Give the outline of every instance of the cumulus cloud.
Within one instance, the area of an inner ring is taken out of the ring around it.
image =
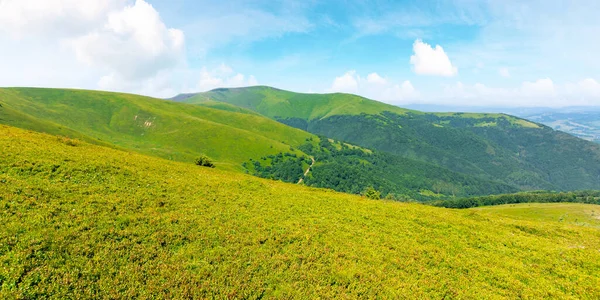
[[[429,44],[425,43],[420,40],[416,40],[413,45],[414,55],[411,55],[410,62],[413,66],[413,70],[416,74],[423,75],[430,75],[450,77],[455,76],[458,72],[457,68],[453,66],[449,58],[441,46],[437,45],[433,49]]]
[[[358,92],[358,87],[360,79],[355,70],[352,70],[347,72],[341,76],[335,78],[331,87],[329,90],[331,92],[339,92],[354,93]]]
[[[398,104],[405,103],[409,100],[414,100],[419,98],[420,96],[419,92],[416,90],[410,81],[406,80],[400,84],[394,84],[387,87],[383,89],[378,91],[373,91],[369,93],[376,97],[379,91],[379,100],[389,103],[394,104]]]
[[[153,76],[148,78],[131,81],[124,79],[117,74],[113,73],[101,77],[97,84],[101,90],[106,90],[122,92],[130,92],[145,95],[151,95],[155,97],[166,98],[171,97],[179,92],[176,88],[178,84],[177,72],[171,71],[162,71]]]
[[[410,81],[404,81],[400,83],[394,83],[376,73],[369,73],[366,78],[362,78],[355,70],[351,70],[340,76],[335,78],[331,86],[326,92],[341,92],[357,94],[368,98],[393,104],[407,103],[411,100],[419,98],[420,94],[414,87]]]
[[[48,33],[60,35],[66,35],[84,31],[102,22],[107,13],[124,5],[126,0],[2,0],[0,3],[0,32],[4,31],[14,37],[19,38],[33,34]]]
[[[376,73],[372,73],[367,76],[367,82],[377,84],[386,84],[388,83],[386,79],[382,78],[381,76]]]
[[[109,14],[103,28],[72,40],[68,43],[73,47],[78,59],[85,64],[101,68],[111,72],[112,76],[127,80],[145,79],[156,75],[159,71],[170,68],[181,62],[184,57],[184,35],[181,30],[169,28],[163,23],[157,11],[149,4],[143,0],[137,0],[135,4]]]
[[[576,84],[569,84],[567,87],[568,92],[572,94],[578,94],[582,96],[595,97],[600,98],[600,84],[595,79],[587,78]]]
[[[161,97],[168,97],[181,92],[192,92],[222,87],[257,85],[256,77],[235,72],[230,66],[222,64],[212,69],[202,68],[190,68],[187,64],[187,44],[183,30],[167,26],[156,9],[146,0],[0,0],[0,56],[0,63],[6,71],[0,73],[0,82],[12,85],[96,88],[107,90],[136,93]],[[263,20],[259,27],[275,24],[282,25],[276,30],[261,34],[261,38],[307,29],[307,22],[287,22],[273,15],[257,12],[253,13]],[[208,24],[205,29],[217,36],[222,32],[233,29],[216,24]],[[236,26],[242,28],[247,22],[236,22]],[[201,31],[200,36],[207,32]]]
[[[535,97],[551,97],[555,96],[555,89],[554,84],[552,80],[548,78],[543,78],[545,79],[540,79],[534,82],[522,82],[521,92],[524,96]]]
[[[510,77],[510,73],[508,69],[503,67],[504,68],[500,68],[498,72],[500,76],[505,77],[503,78],[508,78]]]
[[[163,95],[160,91],[169,90],[166,84],[174,82],[167,79],[179,65],[185,61],[185,37],[181,30],[167,27],[154,7],[143,0],[0,0],[0,42],[4,46],[0,50],[0,57],[11,57],[11,61],[0,63],[10,71],[2,72],[0,79],[8,73],[16,75],[3,82],[15,85],[96,88],[159,95]],[[28,68],[28,76],[21,75],[20,69]]]
[[[205,67],[202,68],[199,75],[198,87],[199,91],[208,91],[216,88],[233,87],[254,86],[259,84],[255,77],[251,75],[247,77],[243,74],[237,73],[230,67],[222,63],[219,67],[209,70]]]

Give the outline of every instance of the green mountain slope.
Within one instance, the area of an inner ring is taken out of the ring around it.
[[[143,153],[180,161],[192,161],[198,154],[203,153],[216,160],[218,167],[241,170],[241,164],[249,159],[282,152],[290,152],[290,146],[297,146],[314,136],[306,132],[289,127],[241,108],[237,108],[227,104],[216,104],[219,109],[190,105],[133,95],[93,91],[20,88],[0,89],[0,122],[28,129],[80,138],[84,140],[113,145]]]
[[[0,123],[7,124],[33,130],[72,137],[98,144],[108,145],[175,160],[191,162],[202,152],[216,160],[218,167],[240,171],[247,171],[259,176],[292,182],[297,182],[309,165],[301,161],[310,161],[307,155],[314,155],[301,151],[303,146],[319,144],[318,137],[269,119],[249,109],[218,101],[204,101],[202,106],[177,103],[133,95],[92,91],[45,89],[21,89],[0,89]],[[432,168],[426,163],[404,160],[388,166],[372,163],[366,168],[352,168],[343,157],[330,157],[319,162],[305,183],[313,186],[326,187],[350,193],[359,193],[371,185],[386,194],[391,193],[407,195],[424,201],[432,197],[420,195],[421,190],[433,191],[435,186],[452,187],[442,191],[447,195],[469,196],[503,192],[515,192],[514,188],[504,184],[463,176],[442,168]],[[262,160],[263,166],[260,173],[253,170],[254,163],[263,158],[284,154],[288,157],[295,157],[295,165],[287,159],[272,166],[270,161]],[[433,170],[424,174],[422,170]]]
[[[599,298],[600,291],[600,231],[589,226],[511,217],[480,210],[452,210],[421,205],[369,200],[355,196],[265,180],[241,174],[200,167],[83,143],[66,143],[57,137],[4,126],[0,126],[0,261],[0,299],[75,298],[311,298]]]
[[[499,114],[427,113],[406,110],[356,96],[343,94],[330,94],[322,95],[293,93],[265,87],[250,87],[252,88],[223,89],[178,98],[174,100],[200,104],[209,101],[220,101],[251,109],[276,120],[307,131],[362,146],[438,165],[451,170],[490,180],[497,180],[526,189],[570,190],[575,189],[600,189],[600,146],[516,117]]]
[[[350,193],[359,194],[371,187],[382,193],[382,197],[389,199],[404,200],[410,199],[422,201],[458,196],[467,196],[509,193],[519,191],[516,187],[499,182],[480,178],[456,172],[424,162],[405,158],[384,152],[366,149],[338,142],[322,137],[318,144],[309,141],[298,148],[304,152],[312,156],[316,161],[303,183],[311,186],[327,188]],[[300,166],[301,159],[279,155],[275,157],[267,157],[258,161],[253,161],[251,165],[252,174],[267,178],[279,173],[285,175],[285,170],[293,170],[293,162],[296,162],[296,170],[291,174],[298,174],[310,164],[310,160],[304,162],[305,167]],[[298,182],[297,177],[287,182]]]

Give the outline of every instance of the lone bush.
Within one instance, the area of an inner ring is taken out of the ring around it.
[[[61,142],[69,146],[74,147],[78,146],[79,145],[79,141],[75,139],[72,139],[68,137],[58,136],[57,139]]]
[[[368,198],[377,200],[381,199],[381,193],[373,188],[374,187],[367,187],[363,193],[364,196]]]
[[[202,155],[195,159],[195,164],[199,166],[214,168],[215,166],[211,159],[207,156],[206,155]]]

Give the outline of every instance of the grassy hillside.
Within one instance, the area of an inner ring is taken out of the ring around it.
[[[310,134],[281,124],[243,109],[222,103],[216,104],[219,109],[189,105],[134,95],[94,91],[20,88],[0,89],[0,123],[28,129],[79,138],[98,143],[109,144],[143,153],[180,161],[191,161],[200,153],[206,154],[217,161],[217,167],[241,170],[241,164],[249,159],[282,152],[290,152],[290,146],[298,146],[308,138],[315,137]]]
[[[452,210],[413,204],[369,200],[355,196],[264,180],[242,174],[198,167],[0,125],[0,223],[0,298],[224,298],[295,297],[318,298],[362,298],[377,297],[400,298],[597,298],[600,294],[600,232],[597,228],[566,223],[522,219],[476,210]]]
[[[188,103],[199,103],[219,101],[247,108],[284,123],[310,132],[373,149],[399,155],[406,158],[424,161],[458,172],[486,179],[499,181],[528,190],[544,189],[553,190],[600,189],[600,146],[554,130],[548,127],[515,117],[501,114],[427,113],[406,110],[353,95],[339,94],[303,94],[288,92],[266,87],[253,87],[249,88],[223,89],[177,98]]]
[[[308,166],[302,160],[311,161],[300,147],[320,142],[318,137],[269,119],[249,109],[214,100],[205,101],[202,106],[177,103],[133,95],[92,91],[20,88],[16,89],[0,89],[0,123],[43,132],[77,138],[90,142],[130,150],[174,160],[192,162],[195,157],[203,153],[216,160],[218,167],[238,171],[246,171],[242,164],[255,162],[262,158],[286,154],[295,157],[297,163],[293,165],[287,160],[274,167],[266,166],[267,174],[254,172],[251,167],[247,171],[264,177],[296,183]],[[328,187],[344,192],[359,193],[368,186],[375,186],[385,194],[392,192],[410,195],[414,198],[427,199],[418,194],[422,190],[434,191],[433,185],[444,185],[454,187],[453,191],[445,194],[456,194],[460,196],[483,195],[500,192],[514,192],[514,188],[462,176],[438,167],[435,172],[422,172],[432,168],[422,163],[404,159],[386,171],[381,166],[341,171],[362,176],[349,176],[341,173],[319,172],[333,164],[340,170],[340,158],[335,158],[319,162],[306,185]],[[323,183],[334,181],[336,185]]]
[[[490,207],[485,207],[473,208],[473,210],[486,214],[492,217],[499,216],[513,218],[519,220],[523,220],[541,222],[550,222],[592,227],[600,230],[600,205],[565,203],[547,203],[543,204],[535,203],[524,203],[522,204],[514,204]]]

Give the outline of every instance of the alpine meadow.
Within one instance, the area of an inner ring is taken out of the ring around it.
[[[493,210],[455,210],[381,200],[377,201],[345,194],[255,178],[247,175],[196,166],[90,144],[84,142],[2,126],[0,138],[2,174],[0,180],[3,228],[1,235],[2,298],[208,298],[219,297],[244,298],[304,296],[334,298],[400,297],[457,298],[560,298],[575,297],[592,298],[600,293],[600,226],[594,221],[600,213],[597,206],[574,205],[566,207],[553,206],[554,214],[580,214],[577,222],[538,217],[527,207]]]
[[[0,299],[584,299],[600,299],[600,66],[598,59],[600,23],[600,2],[591,0],[570,1],[458,0],[420,1],[176,0],[0,0]]]

